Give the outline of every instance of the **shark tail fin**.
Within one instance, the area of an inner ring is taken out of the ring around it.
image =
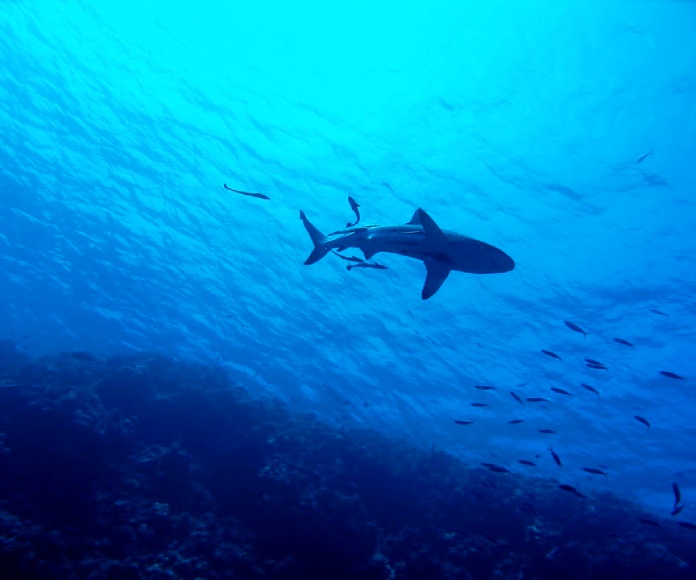
[[[303,211],[300,212],[300,217],[311,239],[314,244],[314,248],[304,263],[306,265],[310,265],[317,262],[329,252],[330,248],[326,247],[326,243],[330,240],[326,236],[319,231],[307,218]]]

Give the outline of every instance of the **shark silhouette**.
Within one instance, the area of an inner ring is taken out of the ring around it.
[[[514,269],[515,263],[505,252],[484,242],[453,232],[441,229],[423,209],[417,209],[408,223],[403,225],[358,227],[347,232],[342,232],[340,237],[332,239],[321,233],[307,218],[304,212],[300,211],[300,217],[314,244],[314,249],[304,263],[306,265],[314,264],[332,250],[342,251],[348,248],[356,248],[362,251],[367,261],[380,252],[393,253],[423,261],[427,272],[422,294],[423,301],[433,296],[443,284],[452,270],[476,274],[506,273]]]

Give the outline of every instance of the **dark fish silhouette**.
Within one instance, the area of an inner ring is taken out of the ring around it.
[[[582,498],[586,498],[586,496],[580,492],[575,488],[572,486],[565,484],[560,484],[559,487],[560,489],[573,494],[577,496]]]
[[[266,200],[270,200],[270,197],[266,196],[265,194],[259,193],[255,193],[242,191],[230,188],[225,184],[223,184],[224,188],[230,191],[243,195]]]
[[[511,473],[510,470],[504,467],[498,466],[489,466],[488,469],[493,472],[498,473]]]
[[[680,489],[677,483],[673,481],[672,486],[672,487],[675,499],[674,504],[675,507],[679,505],[681,502],[681,494]]]
[[[549,399],[538,397],[529,397],[525,399],[527,400],[525,401],[532,402],[547,402],[548,400]]]
[[[535,466],[537,465],[533,462],[528,460],[518,460],[518,463],[529,466]]]
[[[559,467],[562,467],[562,463],[560,457],[552,450],[554,449],[549,448],[550,453],[551,453],[554,460]]]
[[[515,420],[511,420],[507,423],[512,424],[519,424],[525,422],[524,420],[520,419],[513,419]]]
[[[614,338],[613,340],[618,343],[626,346],[633,347],[634,347],[634,345],[628,341],[620,338]]]
[[[572,322],[563,320],[564,324],[570,329],[576,332],[583,334],[583,338],[584,337],[589,333],[586,332],[581,328],[577,325]]]
[[[691,522],[686,522],[680,521],[682,522],[678,522],[678,525],[682,527],[694,530],[696,530],[696,524],[690,523]]]
[[[487,407],[490,405],[483,403],[471,403],[471,406],[478,407]]]
[[[589,473],[598,475],[602,475],[607,476],[607,473],[599,469],[595,468],[587,467],[583,467],[582,470]]]
[[[663,316],[669,316],[669,315],[657,309],[650,309],[649,311],[652,313]]]
[[[639,156],[635,161],[635,164],[639,164],[643,161],[648,157],[654,153],[654,149],[653,149],[648,152]]]
[[[562,362],[562,360],[560,356],[559,356],[555,353],[554,352],[542,349],[541,352],[549,357],[557,359]]]
[[[588,390],[597,394],[601,394],[595,388],[589,385],[582,383],[579,385],[581,386],[587,390]]]
[[[473,421],[455,420],[454,421],[455,423],[459,425],[469,425],[473,423]]]
[[[603,366],[604,366],[603,363],[600,362],[593,359],[586,358],[583,360],[587,363],[592,364]]]
[[[510,395],[517,401],[521,404],[523,404],[523,403],[522,399],[515,393],[516,392],[510,391]]]
[[[481,465],[488,468],[493,467],[498,467],[497,464],[488,463],[482,462]]]
[[[593,369],[602,370],[608,370],[607,367],[601,364],[587,363],[586,366]]]
[[[641,518],[639,521],[644,524],[654,527],[660,527],[659,523],[653,520],[645,518]]]
[[[544,434],[555,434],[557,433],[553,430],[549,429],[541,429],[537,432]]]
[[[572,397],[572,394],[560,388],[552,387],[550,389],[555,392],[557,393],[571,397]]]
[[[668,371],[659,371],[663,376],[674,379],[683,380],[685,379],[681,376],[675,373]]]
[[[685,506],[683,505],[678,505],[680,506],[675,506],[673,510],[670,515],[672,516],[676,516],[677,515],[683,510]]]
[[[368,268],[384,270],[389,269],[385,266],[377,263],[369,263],[362,261],[364,262],[347,265],[346,268],[349,271],[354,268]]]
[[[486,391],[491,390],[495,390],[495,387],[491,386],[483,385],[476,385],[475,388],[479,390],[483,390]]]
[[[347,223],[345,227],[352,227],[358,224],[360,220],[360,214],[359,209],[360,205],[349,195],[348,199],[350,206],[356,217],[356,221],[353,223]]]
[[[651,427],[651,426],[648,420],[640,416],[635,415],[634,418],[640,422],[644,424],[649,428]]]

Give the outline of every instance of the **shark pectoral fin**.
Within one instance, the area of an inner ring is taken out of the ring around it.
[[[425,262],[427,273],[425,283],[422,292],[422,299],[426,300],[435,294],[446,280],[451,270],[448,264],[445,262],[437,260],[430,260]]]
[[[446,248],[450,242],[444,233],[429,215],[423,209],[418,209],[416,212],[419,218],[427,239],[434,244],[442,248]]]

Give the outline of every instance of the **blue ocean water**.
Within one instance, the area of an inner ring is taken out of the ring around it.
[[[399,2],[356,2],[334,5],[317,2],[196,3],[52,1],[4,2],[0,8],[0,310],[1,336],[30,359],[75,351],[106,357],[152,353],[222,369],[254,398],[279,400],[297,414],[310,412],[333,428],[363,428],[452,455],[471,467],[489,461],[522,475],[571,485],[586,495],[610,492],[658,516],[671,517],[673,481],[679,485],[687,508],[673,519],[696,521],[687,504],[696,494],[695,360],[696,276],[696,3],[676,0]],[[493,244],[515,259],[514,271],[490,276],[453,272],[433,298],[420,299],[426,271],[420,261],[392,254],[374,256],[387,270],[346,269],[347,263],[331,254],[312,266],[303,265],[313,246],[298,216],[301,209],[324,234],[353,221],[348,195],[359,202],[363,224],[405,224],[420,207],[441,227]],[[222,185],[267,195],[270,200],[238,195]],[[549,401],[519,404],[510,394]],[[607,370],[587,368],[585,358],[601,361]],[[533,474],[517,461],[526,458],[538,463]],[[583,472],[581,467],[601,468],[608,477]],[[570,330],[563,321],[578,324],[588,336]],[[552,459],[550,447],[563,459],[561,470]]]

